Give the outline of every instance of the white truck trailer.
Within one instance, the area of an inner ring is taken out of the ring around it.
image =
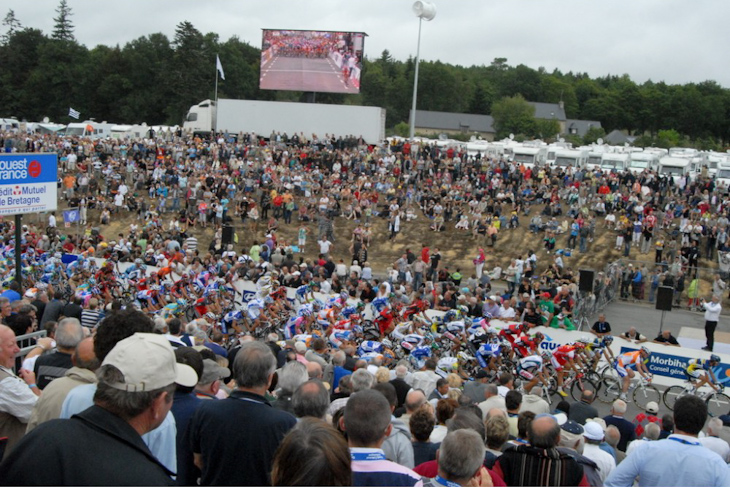
[[[366,143],[375,144],[385,139],[386,110],[382,108],[362,106],[247,100],[219,99],[217,108],[213,100],[206,100],[190,108],[183,124],[183,128],[186,132],[197,133],[210,133],[213,129],[231,134],[252,133],[268,139],[272,132],[290,135],[303,133],[308,139],[314,134],[321,138],[326,135],[362,137]]]

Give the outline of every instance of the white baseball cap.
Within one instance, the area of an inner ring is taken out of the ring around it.
[[[595,422],[587,422],[584,427],[584,431],[583,436],[591,440],[600,441],[604,439],[604,433],[603,429],[599,423]]]
[[[194,369],[187,365],[177,363],[174,351],[170,343],[164,336],[150,333],[137,333],[118,342],[105,358],[101,366],[111,365],[117,368],[124,377],[124,382],[108,384],[113,388],[130,392],[141,392],[157,390],[174,383],[187,387],[194,387],[198,382],[198,376]]]

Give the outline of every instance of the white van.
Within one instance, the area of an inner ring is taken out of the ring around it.
[[[637,174],[642,172],[647,169],[652,171],[658,169],[659,156],[650,152],[631,152],[628,168],[632,173]]]
[[[566,167],[570,166],[575,169],[580,168],[584,168],[586,164],[588,156],[588,150],[570,149],[557,150],[554,166],[559,167]]]
[[[717,171],[715,175],[716,186],[719,188],[723,188],[727,189],[730,188],[730,159],[726,158],[718,162],[718,166]]]
[[[603,153],[601,160],[601,164],[600,166],[603,171],[609,171],[622,172],[628,167],[630,158],[630,153]]]
[[[676,184],[681,176],[690,175],[690,167],[691,161],[686,158],[666,156],[659,160],[658,172],[660,176],[671,176]]]
[[[67,125],[65,135],[67,136],[90,137],[95,139],[109,137],[111,136],[111,128],[116,125],[105,122],[100,123],[92,120],[88,120],[83,122],[73,123]]]
[[[536,166],[541,166],[546,163],[547,155],[547,147],[528,147],[522,146],[513,148],[513,161],[517,164],[521,164],[528,168],[532,168]]]

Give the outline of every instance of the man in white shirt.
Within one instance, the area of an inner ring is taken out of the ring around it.
[[[583,435],[585,439],[584,449],[582,454],[597,464],[599,468],[598,472],[602,483],[610,473],[616,466],[616,462],[612,455],[603,450],[599,446],[604,438],[604,432],[600,424],[593,421],[585,423]]]
[[[19,350],[13,330],[5,325],[0,325],[0,437],[8,437],[5,453],[5,457],[15,444],[25,433],[27,425],[40,392],[35,382],[35,375],[32,371],[21,369],[19,377],[13,373],[12,368],[15,363],[15,357]]]
[[[330,254],[329,253],[332,247],[332,243],[328,240],[326,235],[324,235],[318,242],[320,249],[320,253],[326,256]]]
[[[485,391],[485,400],[477,405],[482,411],[485,418],[490,410],[494,408],[502,410],[506,412],[506,407],[504,398],[499,395],[497,386],[494,384],[487,384]]]
[[[719,454],[726,463],[730,461],[730,446],[727,441],[719,437],[720,432],[723,427],[723,423],[721,419],[717,418],[713,418],[708,421],[707,428],[707,436],[699,439],[701,445]]]
[[[711,302],[706,302],[703,298],[702,305],[705,310],[704,316],[705,322],[705,331],[707,343],[703,350],[712,351],[714,346],[714,333],[717,326],[722,308],[720,301],[720,297],[715,295],[712,298]]]
[[[413,381],[412,386],[413,388],[422,390],[427,397],[432,393],[436,386],[437,381],[441,378],[435,371],[437,364],[436,360],[432,358],[425,361],[424,369],[413,374]]]

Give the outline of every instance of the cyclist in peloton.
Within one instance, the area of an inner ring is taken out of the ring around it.
[[[692,384],[695,391],[705,384],[709,385],[719,392],[720,388],[717,384],[717,380],[712,369],[720,364],[721,360],[719,356],[713,353],[708,361],[698,358],[690,359],[684,373],[691,378],[699,381]]]
[[[625,401],[631,379],[635,376],[634,369],[644,378],[648,381],[652,380],[646,364],[652,352],[646,346],[642,346],[640,350],[627,352],[619,356],[614,363],[614,367],[622,381],[622,391],[619,398]]]

